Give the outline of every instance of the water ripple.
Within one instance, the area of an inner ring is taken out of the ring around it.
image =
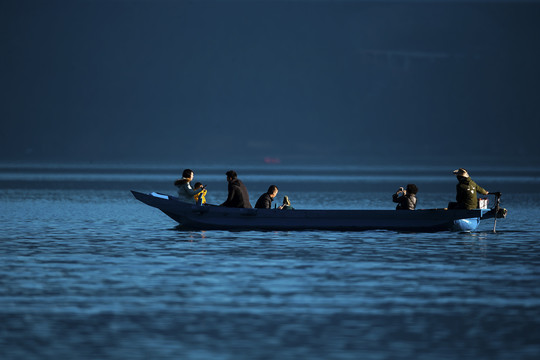
[[[385,359],[389,358],[442,359],[468,358],[477,359],[533,358],[540,353],[540,254],[535,219],[540,215],[529,198],[513,197],[511,216],[498,224],[499,232],[492,233],[492,223],[482,224],[479,232],[419,234],[387,231],[347,232],[271,232],[181,231],[164,215],[115,192],[109,192],[104,203],[103,191],[74,192],[54,190],[43,193],[9,192],[2,195],[0,258],[0,345],[7,359],[38,358],[152,358],[227,359],[280,358]],[[311,198],[314,206],[323,206],[331,195]]]

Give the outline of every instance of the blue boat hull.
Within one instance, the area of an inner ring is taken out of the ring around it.
[[[318,230],[351,231],[374,230],[380,229],[387,230],[422,232],[451,231],[472,231],[476,229],[482,218],[488,218],[490,210],[486,209],[464,210],[454,210],[434,209],[410,211],[382,210],[298,210],[288,211],[272,209],[241,209],[207,205],[200,206],[179,201],[176,197],[152,193],[148,194],[132,191],[135,198],[148,205],[157,208],[186,228],[205,230]]]

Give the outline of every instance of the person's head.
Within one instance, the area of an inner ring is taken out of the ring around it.
[[[270,185],[267,192],[270,196],[272,198],[273,198],[277,195],[278,191],[278,189],[276,185]]]
[[[406,188],[407,193],[412,194],[417,194],[418,190],[417,186],[414,184],[408,184]]]
[[[237,174],[234,170],[230,170],[226,172],[227,180],[227,181],[231,181],[236,179],[237,178]]]
[[[283,205],[285,205],[290,206],[291,204],[289,200],[288,196],[284,196],[283,201]]]
[[[182,177],[186,179],[191,180],[193,179],[193,171],[190,169],[185,169],[182,174]]]
[[[203,186],[202,183],[198,182],[196,184],[195,182],[194,189],[197,189]]]
[[[456,175],[457,179],[459,180],[464,179],[469,177],[468,171],[462,168],[460,168],[458,169],[453,171],[454,175]]]

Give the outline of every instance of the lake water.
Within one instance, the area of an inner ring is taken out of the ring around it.
[[[388,231],[344,232],[271,232],[181,231],[166,215],[135,200],[128,190],[174,192],[173,181],[181,170],[173,166],[133,165],[0,165],[0,359],[537,359],[540,355],[540,170],[536,168],[469,168],[474,180],[490,191],[503,191],[502,205],[509,210],[508,218],[497,221],[497,232],[493,233],[493,220],[484,221],[474,233],[403,233]],[[252,205],[272,182],[280,187],[279,199],[287,194],[296,208],[392,209],[391,193],[412,181],[419,186],[419,208],[443,208],[455,195],[455,179],[448,167],[406,167],[304,166],[235,166],[250,192]],[[226,198],[225,172],[232,166],[215,166],[196,168],[195,180],[208,184],[208,201],[215,204]]]

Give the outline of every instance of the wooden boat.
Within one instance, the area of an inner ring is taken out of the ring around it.
[[[148,194],[132,191],[135,198],[148,205],[157,208],[176,221],[184,228],[202,230],[323,230],[346,231],[377,230],[375,229],[421,232],[450,231],[472,231],[476,229],[482,219],[493,218],[496,213],[495,209],[456,210],[434,209],[408,211],[386,210],[294,210],[230,208],[212,205],[199,205],[182,202],[173,196],[155,193]],[[500,213],[498,217],[504,217]]]

